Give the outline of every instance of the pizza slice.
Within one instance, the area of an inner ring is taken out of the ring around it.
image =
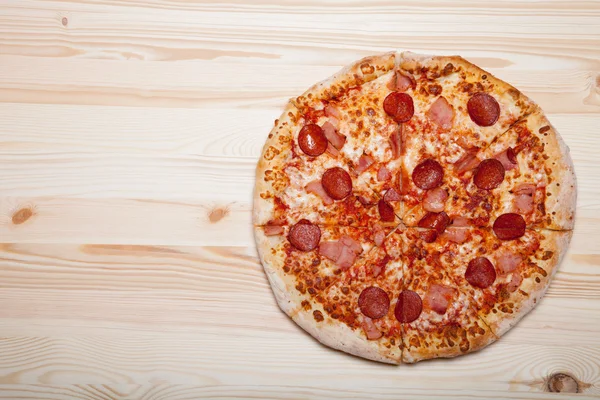
[[[405,180],[404,202],[405,212],[401,217],[407,225],[426,227],[427,218],[431,219],[431,213],[445,213],[452,219],[459,217],[466,218],[468,226],[491,227],[504,215],[510,214],[528,227],[562,230],[573,228],[576,203],[575,177],[573,165],[567,147],[547,119],[540,112],[534,112],[518,122],[506,132],[494,140],[491,145],[476,154],[473,166],[460,174],[450,168],[444,168],[432,158],[414,160],[407,156],[407,164],[417,164],[410,179]],[[420,189],[425,184],[430,184],[424,189]]]
[[[400,218],[409,226],[425,226],[419,222],[430,213],[446,213],[449,217],[466,216],[476,225],[486,226],[489,222],[490,204],[469,192],[466,186],[472,180],[473,170],[479,163],[477,153],[484,149],[518,120],[536,110],[536,105],[512,87],[459,57],[433,57],[402,53],[398,68],[390,86],[395,89],[384,101],[388,106],[384,108],[390,118],[398,122],[401,166],[392,171],[398,174],[395,190],[399,193],[403,205],[399,211]]]
[[[401,269],[394,267],[394,263],[380,248],[376,247],[368,229],[349,227],[323,227],[304,222],[289,228],[284,226],[279,234],[272,234],[267,227],[255,227],[255,234],[260,256],[280,307],[305,330],[328,346],[367,358],[390,363],[399,363],[401,359],[401,342],[399,324],[390,319],[387,310],[390,300],[397,292]]]
[[[327,153],[326,148],[330,143],[319,126],[306,121],[305,114],[290,104],[283,117],[277,121],[275,126],[270,134],[257,167],[253,219],[254,225],[292,225],[303,219],[308,219],[318,224],[357,226],[394,225],[398,222],[395,215],[389,213],[389,208],[379,206],[379,196],[362,183],[357,178],[338,156]]]
[[[402,284],[402,264],[399,258],[391,258],[382,247],[376,247],[356,262],[354,266],[340,274],[340,278],[325,291],[322,296],[316,296],[317,307],[323,315],[323,321],[315,327],[322,332],[324,326],[339,324],[343,328],[338,328],[334,337],[328,337],[330,345],[356,355],[374,360],[397,364],[402,362],[402,342],[400,324],[393,312],[396,300]],[[322,336],[317,336],[322,340]]]
[[[263,226],[254,228],[257,245],[261,259],[268,267],[267,273],[282,273],[283,279],[290,279],[287,285],[301,291],[305,290],[310,292],[325,288],[335,281],[340,274],[351,267],[361,255],[368,253],[375,245],[376,241],[382,242],[388,232],[383,231],[382,238],[377,238],[370,229],[344,226],[326,226],[315,224],[307,220],[302,220],[292,226]]]
[[[454,357],[481,349],[496,340],[497,338],[478,315],[473,299],[461,290],[439,261],[440,256],[436,246],[429,243],[428,237],[433,233],[431,229],[410,228],[397,234],[402,235],[404,264],[403,269],[404,284],[395,308],[396,317],[402,322],[403,350],[403,361],[409,363],[432,358],[445,357]]]
[[[405,52],[401,54],[396,80],[398,91],[394,93],[396,101],[389,107],[390,111],[402,111],[409,105],[414,111],[414,117],[402,122],[404,145],[410,151],[421,153],[437,154],[438,161],[444,166],[454,165],[458,169],[470,159],[476,151],[485,147],[517,121],[537,109],[535,104],[515,88],[460,57],[456,56],[429,56]]]
[[[494,222],[501,214],[514,213],[522,216],[527,226],[557,230],[573,230],[576,203],[575,174],[569,151],[562,139],[542,113],[534,112],[510,128],[506,133],[499,137],[486,149],[478,154],[478,159],[482,160],[474,172],[474,176],[469,191],[473,193],[486,190],[491,191],[493,196],[491,218]]]
[[[468,229],[466,241],[460,243],[452,242],[443,237],[431,246],[437,249],[439,255],[435,262],[440,262],[458,286],[460,291],[474,300],[474,307],[479,315],[498,337],[502,335],[534,307],[544,294],[566,250],[573,231],[527,230],[519,237],[511,240],[500,240],[493,229]]]
[[[320,127],[329,141],[327,152],[330,156],[336,157],[339,163],[347,167],[350,174],[355,180],[355,187],[368,191],[369,188],[380,196],[381,206],[391,207],[397,214],[401,204],[395,190],[396,172],[401,165],[400,154],[400,136],[399,125],[386,114],[383,105],[384,98],[390,93],[388,85],[393,73],[394,62],[392,54],[384,55],[389,71],[361,84],[339,92],[337,96],[311,97],[311,101],[303,101],[302,118],[312,124]]]

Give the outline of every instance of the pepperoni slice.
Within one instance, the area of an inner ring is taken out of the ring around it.
[[[377,319],[385,316],[388,312],[390,304],[390,300],[388,294],[382,289],[378,287],[372,286],[364,289],[361,293],[358,300],[358,304],[361,311],[364,315],[372,319]]]
[[[428,230],[418,231],[417,233],[418,237],[427,243],[431,243],[435,241],[437,239],[438,235],[438,234],[435,230],[427,229]]]
[[[496,278],[496,272],[492,263],[485,257],[478,257],[471,260],[465,273],[465,279],[473,286],[483,289],[492,285]]]
[[[384,111],[396,121],[396,122],[401,123],[409,121],[414,114],[414,105],[412,97],[406,93],[392,92],[385,99],[383,103]]]
[[[525,234],[526,225],[525,221],[521,215],[514,213],[501,214],[494,222],[493,229],[495,234],[499,239],[504,240],[511,240],[519,238]]]
[[[449,216],[445,212],[437,213],[429,212],[419,221],[418,226],[422,228],[427,228],[434,229],[438,234],[442,234],[445,230],[450,221]]]
[[[467,107],[470,117],[477,125],[487,127],[496,123],[500,114],[500,107],[495,98],[488,94],[481,92],[477,92],[468,100]]]
[[[393,222],[395,219],[395,214],[393,209],[391,205],[381,198],[378,203],[378,210],[380,215],[380,219],[383,221],[388,222]]]
[[[495,159],[486,159],[481,162],[478,167],[473,180],[476,186],[481,189],[490,190],[499,186],[504,179],[505,173],[505,168],[499,160]]]
[[[297,249],[305,252],[313,250],[319,245],[321,234],[320,228],[316,225],[312,224],[310,221],[303,219],[290,228],[288,236],[288,239],[293,246]]]
[[[343,169],[339,167],[329,168],[323,175],[321,182],[326,193],[332,198],[336,200],[341,200],[351,194],[352,190],[352,181],[350,175]]]
[[[513,148],[509,147],[508,149],[507,147],[506,153],[508,160],[513,164],[517,164],[516,154]]]
[[[307,155],[315,157],[323,154],[326,150],[328,145],[328,141],[322,128],[315,124],[309,124],[304,126],[303,126],[298,135],[298,143],[301,150]]]
[[[444,172],[442,166],[436,161],[431,159],[427,159],[415,167],[412,174],[412,179],[416,186],[424,190],[433,189],[440,186],[443,182]]]
[[[403,323],[409,323],[415,321],[420,315],[422,311],[422,301],[420,297],[415,291],[405,290],[399,294],[394,313],[397,320]]]

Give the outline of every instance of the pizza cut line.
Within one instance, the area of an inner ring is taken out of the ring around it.
[[[253,221],[258,253],[280,308],[305,330],[327,346],[368,359],[396,364],[459,356],[483,348],[496,341],[536,305],[543,296],[568,247],[574,224],[577,183],[568,148],[539,107],[515,88],[460,57],[432,56],[393,52],[361,59],[291,100],[270,133],[257,166],[253,213]]]

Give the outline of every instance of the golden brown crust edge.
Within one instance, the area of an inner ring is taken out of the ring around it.
[[[425,347],[418,349],[404,350],[402,360],[405,363],[414,363],[426,360],[440,358],[452,358],[478,351],[486,347],[498,339],[482,320],[478,318],[477,324],[486,332],[480,335],[471,337],[469,340],[469,349],[465,351],[462,351],[459,346],[456,346],[443,349],[436,349]]]
[[[296,289],[292,278],[286,277],[282,269],[283,263],[281,256],[271,251],[279,241],[286,240],[281,236],[267,237],[262,227],[255,227],[254,231],[258,254],[278,304],[280,308],[308,333],[326,346],[360,357],[375,361],[392,364],[401,364],[400,358],[395,358],[384,348],[377,345],[378,341],[369,341],[359,332],[354,331],[345,325],[329,317],[327,313],[318,302],[310,300],[311,306],[310,310],[305,309],[301,303],[305,299]],[[317,322],[314,317],[314,311],[319,311],[323,317],[323,321]]]
[[[252,221],[255,226],[264,225],[272,218],[274,211],[273,195],[284,190],[282,183],[285,180],[275,175],[281,173],[286,161],[291,152],[292,128],[298,115],[298,109],[289,101],[280,117],[275,122],[274,126],[270,132],[262,150],[261,155],[258,161],[255,174],[255,184],[253,196],[253,202]],[[269,197],[264,195],[268,193],[272,195]]]
[[[498,91],[497,95],[510,98],[513,103],[521,107],[526,115],[539,109],[537,104],[516,88],[510,84],[498,78],[488,71],[483,69],[477,65],[458,55],[442,56],[419,54],[407,51],[400,53],[399,60],[399,67],[406,70],[418,70],[421,66],[426,65],[430,67],[437,66],[439,71],[443,71],[445,66],[449,63],[455,66],[460,66],[470,73],[478,77],[479,80],[485,74],[487,80],[494,83],[497,87],[502,89]]]
[[[299,108],[310,106],[321,100],[327,101],[336,98],[352,87],[358,86],[375,79],[395,69],[397,52],[390,52],[382,54],[366,57],[347,66],[328,78],[312,86],[300,96],[290,101]]]
[[[573,162],[571,158],[569,149],[558,132],[541,111],[531,114],[528,118],[528,126],[529,130],[539,137],[544,144],[544,153],[549,157],[546,163],[550,170],[553,181],[546,189],[546,193],[550,195],[545,202],[546,208],[546,213],[552,215],[552,224],[545,227],[549,229],[562,230],[571,230],[574,228],[577,196],[577,188],[576,179]]]

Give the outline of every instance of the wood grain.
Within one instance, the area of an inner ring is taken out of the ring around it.
[[[600,1],[443,1],[233,0],[221,1],[143,0],[7,0],[0,5],[0,305],[0,399],[177,399],[222,398],[509,399],[574,398],[574,393],[548,394],[550,377],[560,372],[572,376],[582,399],[600,398],[600,141]],[[364,361],[321,346],[278,310],[257,257],[253,242],[250,213],[255,164],[270,128],[286,100],[358,58],[392,49],[462,55],[519,88],[542,106],[571,149],[578,179],[577,223],[571,247],[544,300],[519,325],[497,343],[480,352],[453,360],[437,360],[397,368]]]

